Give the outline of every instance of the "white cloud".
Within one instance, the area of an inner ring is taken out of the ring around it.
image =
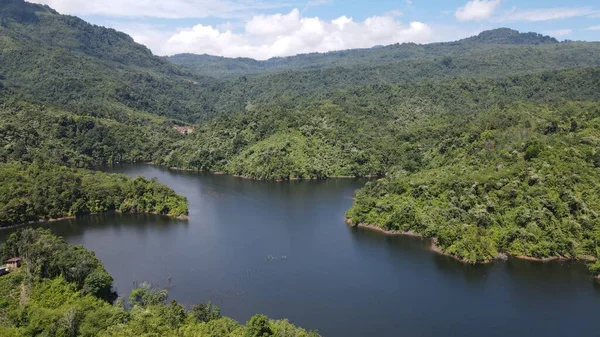
[[[592,26],[585,29],[585,30],[590,31],[600,31],[600,25],[598,26]]]
[[[100,15],[118,17],[144,17],[167,18],[173,19],[184,18],[225,17],[238,17],[247,16],[249,11],[280,8],[289,6],[288,4],[278,1],[221,0],[146,0],[142,1],[138,0],[29,0],[27,1],[48,5],[61,13],[77,15]]]
[[[500,4],[500,0],[474,0],[469,2],[464,6],[457,9],[455,13],[455,17],[460,21],[479,21],[490,18],[496,8]]]
[[[295,9],[287,14],[261,15],[254,16],[246,25],[245,28],[246,33],[250,35],[263,36],[273,36],[286,35],[300,28],[302,24],[300,21],[300,14],[299,10]]]
[[[360,23],[344,16],[328,21],[315,17],[303,17],[297,8],[286,14],[260,15],[254,16],[247,22],[243,31],[238,33],[228,29],[224,30],[208,25],[200,24],[190,28],[181,29],[165,40],[158,39],[148,42],[150,47],[158,54],[171,54],[187,52],[233,57],[249,57],[257,59],[265,59],[277,56],[287,56],[302,53],[331,51],[391,44],[401,42],[415,42],[419,43],[430,42],[433,37],[432,29],[426,24],[420,22],[402,23],[392,14],[369,17]]]
[[[557,7],[555,8],[545,8],[526,10],[521,10],[514,8],[505,14],[499,17],[493,20],[499,22],[522,21],[527,21],[534,22],[555,20],[592,15],[597,12],[595,10],[588,8],[569,8]]]
[[[572,29],[557,29],[559,30],[555,30],[546,32],[546,34],[551,36],[558,37],[570,35],[574,32],[573,31]]]

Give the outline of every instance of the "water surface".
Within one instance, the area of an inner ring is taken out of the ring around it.
[[[600,287],[591,281],[583,265],[574,263],[538,263],[514,260],[483,266],[468,266],[426,250],[427,243],[419,239],[385,235],[365,229],[353,229],[344,225],[344,212],[351,205],[353,192],[365,182],[353,180],[308,181],[283,183],[259,182],[224,176],[175,171],[144,165],[127,165],[107,170],[156,178],[189,198],[190,221],[181,221],[163,216],[113,214],[87,217],[45,225],[74,244],[81,244],[95,251],[115,280],[115,285],[120,294],[127,295],[137,282],[146,281],[169,288],[170,297],[186,304],[211,301],[220,306],[224,315],[232,317],[243,323],[256,313],[263,313],[273,318],[286,318],[303,327],[317,329],[326,336],[598,336],[597,316],[600,311]],[[0,231],[0,241],[10,232]]]

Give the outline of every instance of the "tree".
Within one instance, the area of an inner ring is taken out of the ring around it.
[[[207,322],[215,319],[219,319],[221,316],[219,307],[215,305],[210,302],[192,305],[191,312],[195,319],[199,322]]]
[[[273,336],[273,332],[269,325],[268,319],[265,315],[257,314],[252,317],[246,324],[246,330],[245,337],[266,337]]]
[[[129,297],[129,301],[131,305],[136,306],[144,307],[157,305],[164,304],[168,296],[167,290],[154,288],[148,283],[144,282],[140,287],[132,291]]]

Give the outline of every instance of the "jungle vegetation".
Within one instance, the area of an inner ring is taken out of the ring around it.
[[[400,166],[391,169],[383,178],[370,182],[356,194],[355,203],[347,213],[353,224],[372,224],[389,231],[418,233],[435,239],[438,246],[444,251],[471,263],[489,261],[503,254],[541,258],[558,257],[573,259],[596,260],[600,255],[599,181],[600,163],[600,105],[596,102],[562,102],[551,104],[514,103],[503,108],[496,107],[481,114],[477,121],[442,137],[423,148],[421,155],[423,167],[417,171]]]
[[[178,195],[170,188],[157,182],[140,177],[133,179],[126,176],[45,164],[34,163],[26,165],[16,163],[0,164],[0,227],[37,221],[112,211],[132,213],[153,213],[176,216],[184,216],[188,214],[187,200],[184,196]]]
[[[391,168],[398,167],[415,172],[430,164],[423,157],[426,149],[448,137],[454,136],[496,113],[503,114],[504,108],[516,102],[540,105],[569,101],[598,101],[600,97],[600,68],[566,70],[494,79],[455,79],[438,83],[428,82],[417,85],[373,85],[355,89],[336,90],[332,92],[299,98],[292,102],[285,100],[249,105],[243,113],[219,116],[199,125],[195,133],[179,140],[169,154],[155,162],[166,166],[225,172],[250,178],[279,180],[308,178],[384,176]]]

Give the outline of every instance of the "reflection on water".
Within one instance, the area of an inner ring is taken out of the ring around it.
[[[49,222],[29,225],[28,228],[44,228],[51,229],[56,235],[69,238],[69,240],[76,240],[82,237],[84,233],[88,233],[91,231],[105,231],[118,232],[122,230],[131,229],[143,235],[149,231],[154,232],[169,231],[171,226],[177,225],[182,226],[187,226],[188,222],[184,220],[179,220],[175,218],[166,216],[149,214],[134,214],[106,213],[106,214],[83,216],[76,219],[71,219],[54,222]],[[0,242],[4,242],[11,233],[25,227],[21,226],[0,231]]]
[[[145,165],[111,167],[109,171],[157,178],[188,197],[190,208],[190,221],[154,215],[111,214],[87,217],[44,225],[71,242],[93,249],[113,276],[119,293],[125,296],[138,282],[147,281],[169,287],[170,296],[186,304],[210,300],[221,306],[223,313],[243,322],[257,311],[276,318],[289,318],[296,324],[317,329],[327,336],[508,336],[581,336],[598,334],[595,319],[600,308],[600,286],[591,282],[583,264],[567,262],[538,263],[511,259],[487,265],[467,265],[429,250],[427,240],[400,236],[388,236],[363,228],[349,228],[343,223],[345,210],[351,205],[353,192],[365,182],[357,180],[301,181],[285,183],[260,182],[215,175],[170,170]],[[0,231],[1,241],[13,230]]]

